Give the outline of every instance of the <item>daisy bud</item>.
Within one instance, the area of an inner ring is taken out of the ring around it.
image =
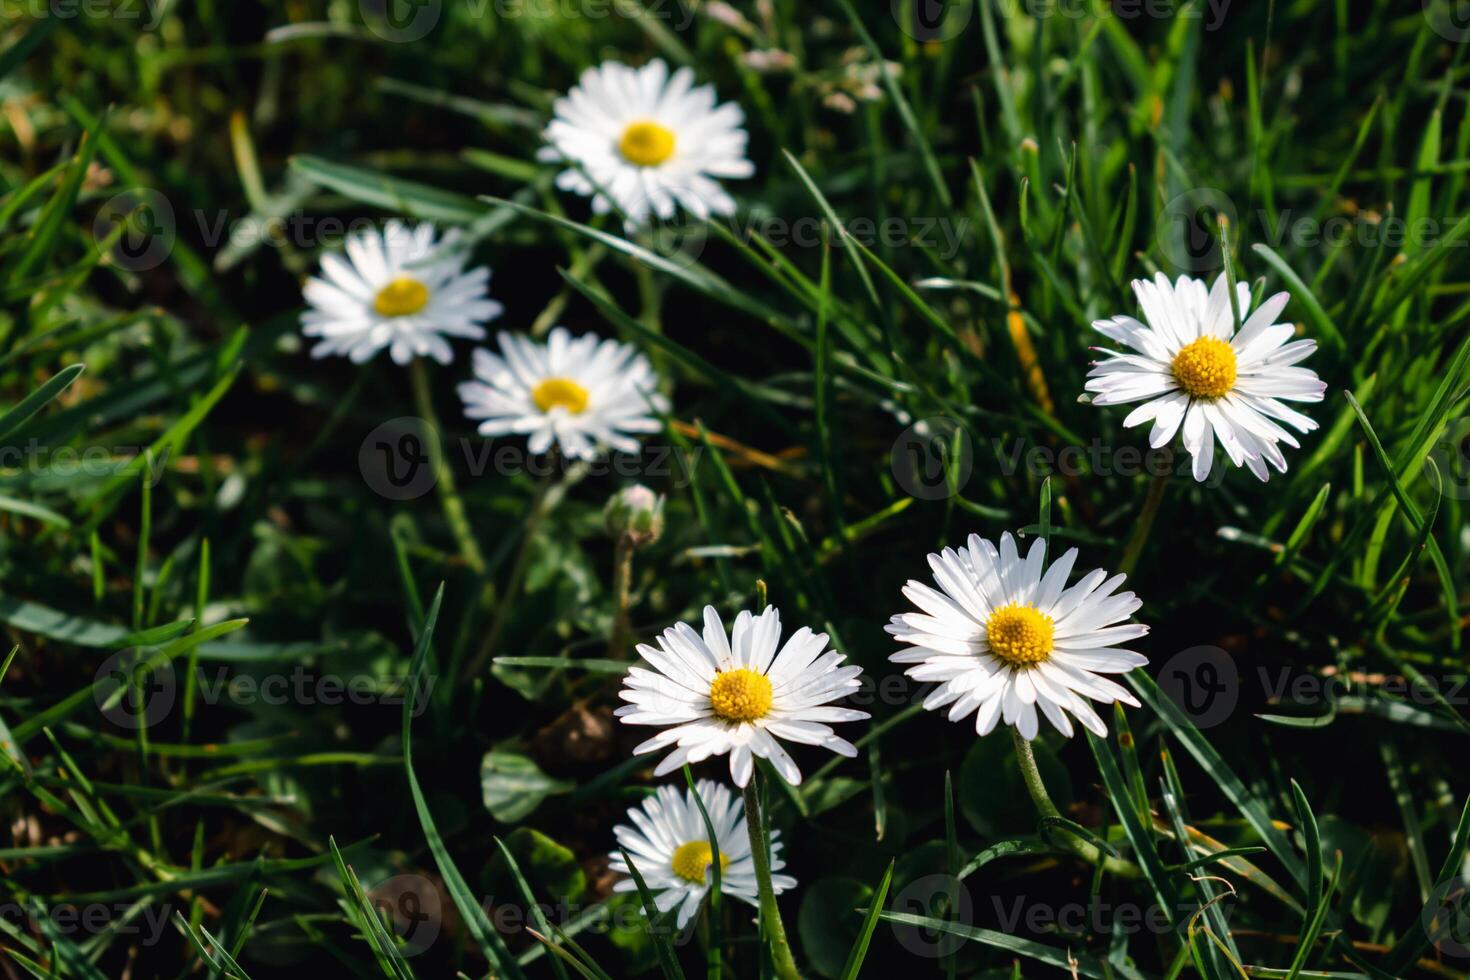
[[[663,514],[664,498],[643,485],[634,485],[623,489],[610,498],[604,512],[605,525],[610,536],[616,539],[627,536],[635,547],[642,547],[655,542],[662,533],[664,521]]]
[[[742,32],[750,32],[754,30],[753,25],[737,9],[721,0],[715,0],[705,6],[704,11],[709,18],[723,25]]]
[[[843,92],[834,91],[824,97],[823,102],[826,107],[845,114],[851,114],[856,111],[857,105],[851,96]]]
[[[788,52],[776,49],[746,51],[741,57],[742,63],[753,71],[764,74],[792,71],[796,66],[796,58]]]

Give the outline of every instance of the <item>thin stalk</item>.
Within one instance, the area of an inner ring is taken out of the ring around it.
[[[1164,497],[1171,476],[1165,471],[1153,475],[1149,485],[1145,501],[1135,524],[1133,532],[1126,544],[1118,570],[1126,575],[1131,575],[1140,557],[1149,537],[1156,516]]]
[[[794,960],[777,904],[771,880],[769,841],[760,809],[756,778],[753,773],[743,790],[744,808],[758,888],[760,915],[763,928],[769,937],[775,974],[783,980],[801,980]]]
[[[1016,728],[1011,727],[1017,762],[1028,792],[1042,818],[1063,816],[1051,799],[1042,779],[1031,744]],[[1130,862],[1109,856],[1092,844],[1063,833],[1054,834],[1054,843],[1089,864],[1101,866],[1105,871],[1124,877],[1135,878],[1139,876],[1139,869]]]
[[[491,625],[480,648],[464,673],[465,678],[472,678],[481,671],[497,647],[508,621],[510,608],[518,595],[527,569],[531,546],[547,510],[548,493],[552,484],[551,470],[555,467],[548,467],[548,473],[539,480],[523,526],[522,534],[505,589],[499,600]]]
[[[629,612],[633,559],[636,548],[632,535],[623,534],[618,537],[615,548],[612,588],[614,599],[614,618],[607,651],[608,659],[622,659],[626,654],[631,632],[631,625]]]
[[[467,517],[463,501],[457,489],[452,467],[443,453],[439,438],[443,431],[434,408],[430,384],[424,359],[416,358],[411,362],[409,371],[417,412],[429,426],[428,450],[436,478],[436,485],[444,514],[465,563],[479,576],[486,574],[487,565]]]
[[[1042,779],[1031,744],[1016,728],[1011,727],[1018,766],[1025,782],[1028,791],[1042,817],[1058,817],[1062,815],[1051,799]]]

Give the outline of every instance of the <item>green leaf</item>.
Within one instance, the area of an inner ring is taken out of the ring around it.
[[[1284,259],[1263,243],[1255,243],[1251,249],[1263,258],[1280,276],[1292,298],[1297,300],[1305,310],[1308,321],[1325,343],[1330,345],[1339,355],[1346,350],[1346,343],[1337,327],[1313,292]]]
[[[645,925],[647,933],[653,940],[660,968],[666,980],[687,980],[668,939],[666,926],[659,921],[662,917],[657,909],[653,895],[648,888],[643,876],[626,850],[619,848],[632,877],[645,914]]]
[[[520,828],[513,834],[515,850],[532,868],[560,879],[559,885],[553,884],[547,894],[569,903],[579,896],[586,882],[572,852],[539,832],[528,828]],[[551,930],[534,890],[522,872],[516,855],[503,839],[495,837],[498,853],[487,876],[494,883],[508,877],[526,906],[533,922],[544,935],[549,935]],[[561,980],[568,980],[561,957],[555,956],[550,960],[553,969]],[[571,894],[574,885],[577,894]]]
[[[1287,870],[1299,889],[1306,885],[1306,870],[1285,833],[1273,821],[1264,803],[1251,792],[1189,718],[1158,687],[1151,677],[1141,671],[1134,670],[1123,676],[1125,680],[1162,721],[1260,836],[1266,845]]]
[[[881,902],[872,902],[873,888],[860,880],[843,875],[820,879],[804,887],[797,920],[797,931],[806,961],[812,970],[824,977],[834,978],[846,975],[846,966],[861,944],[867,917],[860,918],[856,910],[868,906],[881,907]],[[891,877],[892,861],[884,883]]]
[[[309,155],[292,157],[290,164],[294,171],[320,185],[389,212],[432,221],[458,225],[471,223],[485,216],[488,209],[475,199],[411,181],[390,177],[375,171],[332,162]]]
[[[851,951],[841,974],[841,980],[856,980],[866,956],[880,913],[884,907],[894,871],[894,862],[890,862],[876,891],[872,892],[871,904],[866,914],[857,941],[851,946]]]
[[[6,441],[15,437],[25,424],[50,402],[66,390],[85,369],[85,364],[78,363],[69,366],[56,373],[37,389],[0,417],[0,445],[14,444]]]
[[[482,877],[487,893],[493,895],[506,895],[518,892],[523,881],[537,896],[568,906],[581,900],[586,892],[586,876],[573,851],[540,831],[529,827],[518,827],[500,841],[497,850],[488,863]]]
[[[574,783],[549,777],[529,758],[516,752],[491,749],[482,759],[480,774],[483,802],[494,818],[503,823],[516,823],[532,813],[547,796],[569,792],[576,787]]]
[[[1061,970],[1075,970],[1077,975],[1103,980],[1112,976],[1100,962],[1093,957],[1050,946],[1013,936],[1007,933],[902,912],[881,912],[879,918],[889,922],[957,936],[1014,954],[1026,957]]]
[[[346,895],[348,911],[353,922],[374,949],[380,967],[386,975],[397,980],[412,980],[413,974],[398,948],[394,937],[388,933],[376,910],[369,901],[356,875],[345,862],[333,838],[329,837],[328,841],[331,854]]]

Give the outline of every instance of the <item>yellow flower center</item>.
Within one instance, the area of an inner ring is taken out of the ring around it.
[[[425,307],[429,299],[429,291],[423,283],[411,278],[401,277],[390,282],[377,293],[374,302],[374,308],[378,314],[387,317],[394,317],[410,315],[418,312]]]
[[[752,670],[742,668],[718,673],[711,684],[710,694],[711,708],[717,716],[728,721],[750,721],[766,716],[772,705],[772,684],[766,676]]]
[[[1172,360],[1171,369],[1179,385],[1194,398],[1213,399],[1222,397],[1232,389],[1237,375],[1237,362],[1235,353],[1228,343],[1214,337],[1202,337],[1183,347]]]
[[[1020,605],[1012,603],[995,609],[987,619],[986,626],[988,643],[992,653],[1003,661],[1014,666],[1028,666],[1047,661],[1054,647],[1053,633],[1054,625],[1052,618],[1029,605]]]
[[[676,875],[694,884],[704,884],[706,872],[713,863],[713,853],[710,844],[704,840],[694,840],[681,845],[676,849],[671,862],[672,869]],[[722,852],[720,856],[721,871],[725,870],[729,864],[729,857]]]
[[[546,414],[556,407],[565,408],[570,414],[577,415],[586,410],[590,394],[584,387],[571,379],[556,377],[541,381],[532,391],[532,399],[539,410]]]
[[[644,167],[658,166],[672,156],[675,148],[675,135],[671,130],[655,122],[645,120],[631,123],[624,131],[619,141],[618,148],[623,157],[632,164]]]

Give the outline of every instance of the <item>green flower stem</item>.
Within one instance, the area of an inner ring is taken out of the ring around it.
[[[1029,793],[1042,817],[1058,817],[1062,816],[1059,810],[1052,801],[1042,779],[1030,741],[1020,734],[1020,730],[1012,726],[1011,730],[1015,747],[1017,762]]]
[[[754,773],[743,790],[744,808],[758,888],[760,916],[763,929],[768,936],[776,975],[784,980],[800,980],[800,974],[795,963],[776,900],[771,878],[769,841],[760,809],[756,778]]]
[[[631,630],[629,610],[633,561],[635,547],[632,535],[624,534],[618,537],[615,549],[612,589],[614,600],[614,617],[607,653],[609,659],[621,659],[626,656]]]
[[[1170,478],[1170,473],[1155,473],[1149,485],[1144,505],[1136,521],[1133,532],[1126,544],[1118,569],[1123,574],[1131,576],[1147,542],[1156,516],[1164,497]]]
[[[431,463],[435,472],[438,494],[445,517],[456,540],[463,560],[477,575],[484,576],[487,566],[477,540],[469,523],[463,501],[458,492],[452,468],[444,455],[439,439],[442,429],[433,406],[432,392],[424,359],[416,356],[411,363],[409,371],[418,415],[429,425],[431,438],[427,440]]]
[[[481,671],[498,645],[509,618],[509,611],[520,590],[527,568],[531,546],[543,519],[549,509],[549,491],[553,483],[549,473],[539,480],[522,527],[522,534],[505,589],[499,600],[491,625],[479,650],[465,671],[464,678],[473,678]]]
[[[1039,813],[1043,818],[1063,816],[1051,799],[1042,779],[1031,744],[1016,728],[1011,727],[1017,762],[1028,791]],[[1101,864],[1105,871],[1125,878],[1137,878],[1140,874],[1138,867],[1131,862],[1109,856],[1091,843],[1063,832],[1055,834],[1051,842],[1092,865]]]

